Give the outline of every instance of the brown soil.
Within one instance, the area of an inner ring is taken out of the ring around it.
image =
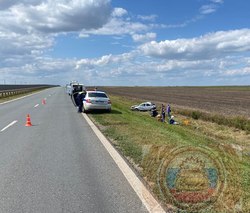
[[[236,116],[240,115],[245,117],[250,118],[250,86],[240,87],[241,86],[236,87],[106,87],[98,88],[105,91],[110,94],[122,96],[127,97],[133,99],[138,99],[148,101],[152,101],[158,103],[163,103],[165,104],[170,103],[171,105],[183,108],[196,109],[208,112],[232,116]]]

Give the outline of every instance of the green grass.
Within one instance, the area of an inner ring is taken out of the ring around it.
[[[150,117],[149,113],[131,111],[130,106],[136,104],[125,98],[117,96],[111,96],[112,104],[112,113],[102,113],[90,114],[90,117],[96,121],[103,132],[112,142],[116,148],[132,162],[137,168],[140,167],[141,174],[150,185],[157,196],[167,204],[172,202],[168,198],[164,197],[158,186],[157,177],[160,165],[163,159],[171,158],[172,152],[176,147],[184,146],[188,147],[204,147],[212,151],[214,156],[221,159],[225,168],[227,180],[227,188],[220,197],[220,201],[216,203],[211,210],[213,212],[231,212],[225,209],[225,205],[231,209],[240,196],[243,201],[242,209],[246,212],[250,212],[250,173],[249,156],[243,154],[243,157],[234,149],[229,145],[235,141],[228,141],[227,138],[221,137],[214,138],[206,135],[202,131],[198,131],[190,126],[175,125],[171,125],[159,122],[155,119]],[[241,119],[237,122],[241,123]],[[230,196],[233,192],[234,196]]]

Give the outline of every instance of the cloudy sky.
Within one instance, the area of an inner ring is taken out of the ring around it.
[[[250,85],[250,0],[245,0],[0,0],[0,84],[43,83],[64,85],[72,80],[76,80],[87,85],[125,85],[132,86],[136,85],[163,86],[188,85]]]

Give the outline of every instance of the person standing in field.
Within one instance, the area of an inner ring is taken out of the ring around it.
[[[166,112],[167,111],[168,118],[171,118],[171,108],[169,103],[167,106]]]
[[[161,121],[164,122],[165,122],[165,109],[163,104],[162,103],[161,110]]]

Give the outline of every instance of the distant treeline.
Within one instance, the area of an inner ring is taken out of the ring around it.
[[[26,84],[28,85],[23,84],[21,85],[0,85],[0,91],[7,90],[22,89],[32,88],[43,87],[56,87],[60,85],[56,85],[40,84]]]

